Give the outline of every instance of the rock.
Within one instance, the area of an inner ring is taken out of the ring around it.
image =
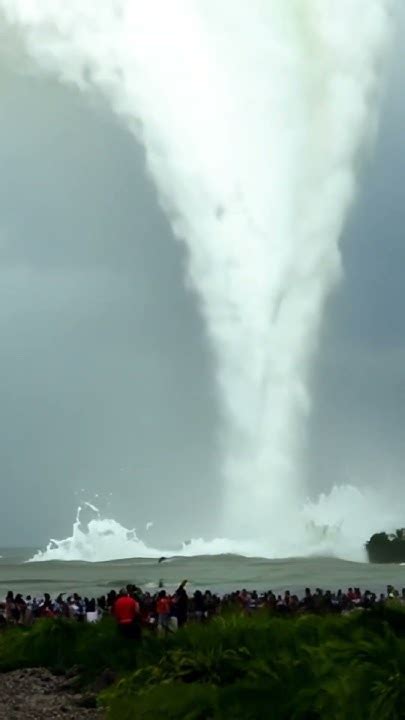
[[[97,679],[93,685],[94,690],[98,693],[104,690],[109,687],[117,681],[118,677],[116,673],[110,669],[106,668]]]
[[[79,707],[90,709],[93,709],[97,707],[97,696],[91,693],[87,693],[85,694],[80,696],[76,703]]]
[[[63,690],[72,691],[77,690],[80,686],[82,681],[80,676],[78,675],[70,678],[61,682],[60,687]]]
[[[70,669],[66,671],[65,676],[67,679],[75,677],[81,674],[84,670],[83,666],[77,665],[73,665]]]
[[[94,720],[103,718],[103,711],[97,708],[97,696],[93,693],[80,694],[74,695],[62,687],[65,678],[52,675],[47,669],[26,669],[9,673],[0,674],[0,720],[56,720],[60,718],[67,720]]]

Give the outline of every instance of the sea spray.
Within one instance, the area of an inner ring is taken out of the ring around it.
[[[68,0],[0,0],[7,22],[21,26],[28,50],[39,66],[84,89],[102,91],[146,148],[147,163],[176,236],[187,244],[189,281],[196,287],[217,361],[217,378],[223,405],[224,442],[223,535],[244,540],[258,538],[262,545],[275,546],[294,529],[305,546],[307,533],[302,511],[306,496],[304,452],[305,426],[310,407],[308,381],[325,299],[340,276],[339,236],[355,189],[355,170],[358,153],[374,121],[378,62],[386,42],[388,1],[382,0],[205,0]]]
[[[321,495],[316,503],[306,502],[300,514],[301,533],[296,532],[297,528],[290,528],[288,533],[268,534],[268,539],[238,540],[220,537],[209,541],[199,538],[185,541],[179,546],[153,547],[138,535],[136,530],[124,527],[114,519],[107,517],[92,504],[85,501],[78,509],[71,536],[60,540],[52,539],[45,550],[39,551],[31,558],[31,562],[56,561],[71,561],[102,562],[116,559],[207,556],[232,554],[247,557],[256,557],[273,559],[290,557],[329,556],[359,562],[366,561],[365,543],[377,528],[394,529],[403,523],[402,506],[393,510],[390,500],[376,491],[347,486],[333,488],[329,495]]]

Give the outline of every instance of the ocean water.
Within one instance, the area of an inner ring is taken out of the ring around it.
[[[189,579],[189,591],[199,588],[223,593],[239,588],[280,591],[287,589],[300,594],[306,586],[335,590],[355,585],[378,592],[384,590],[387,584],[392,584],[399,589],[405,586],[405,566],[362,563],[323,557],[277,559],[249,558],[233,555],[185,557],[173,557],[159,565],[158,558],[137,558],[104,562],[61,561],[37,562],[26,562],[35,554],[32,548],[6,548],[0,550],[0,598],[9,590],[36,595],[49,591],[53,596],[59,593],[100,594],[131,582],[153,592],[161,580],[167,589],[175,588],[183,579]]]

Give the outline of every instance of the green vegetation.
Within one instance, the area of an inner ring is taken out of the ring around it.
[[[110,720],[260,720],[268,718],[280,720],[405,720],[405,607],[394,602],[370,611],[356,611],[345,617],[304,615],[288,619],[260,613],[252,617],[233,615],[217,618],[207,625],[192,625],[162,640],[149,634],[139,643],[124,642],[118,635],[113,623],[107,620],[96,626],[60,621],[40,621],[30,630],[14,629],[0,634],[0,670],[39,665],[61,671],[76,665],[82,666],[85,681],[91,681],[107,667],[119,673],[121,680],[100,695]]]
[[[388,535],[384,532],[374,534],[366,544],[366,548],[370,562],[377,563],[405,563],[405,529],[398,529],[395,534]]]
[[[136,665],[136,648],[134,644],[124,643],[117,631],[116,624],[110,617],[98,624],[87,624],[61,619],[45,619],[36,621],[31,628],[13,627],[0,633],[0,673],[26,667],[45,667],[59,673],[68,670],[77,665],[82,673],[84,683],[96,678],[106,667],[121,674]]]

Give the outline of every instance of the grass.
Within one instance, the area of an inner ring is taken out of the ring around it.
[[[120,681],[103,693],[100,698],[110,720],[245,720],[273,719],[286,720],[400,720],[405,720],[405,606],[393,605],[373,611],[355,612],[346,617],[305,615],[290,619],[279,618],[260,613],[252,617],[235,614],[215,619],[208,625],[191,625],[175,635],[162,639],[146,635],[141,643],[124,642],[118,635],[114,623],[108,620],[96,625],[84,625],[63,621],[39,621],[29,630],[15,628],[0,635],[0,671],[22,667],[45,666],[60,672],[78,664],[87,682],[107,667],[120,675]]]

